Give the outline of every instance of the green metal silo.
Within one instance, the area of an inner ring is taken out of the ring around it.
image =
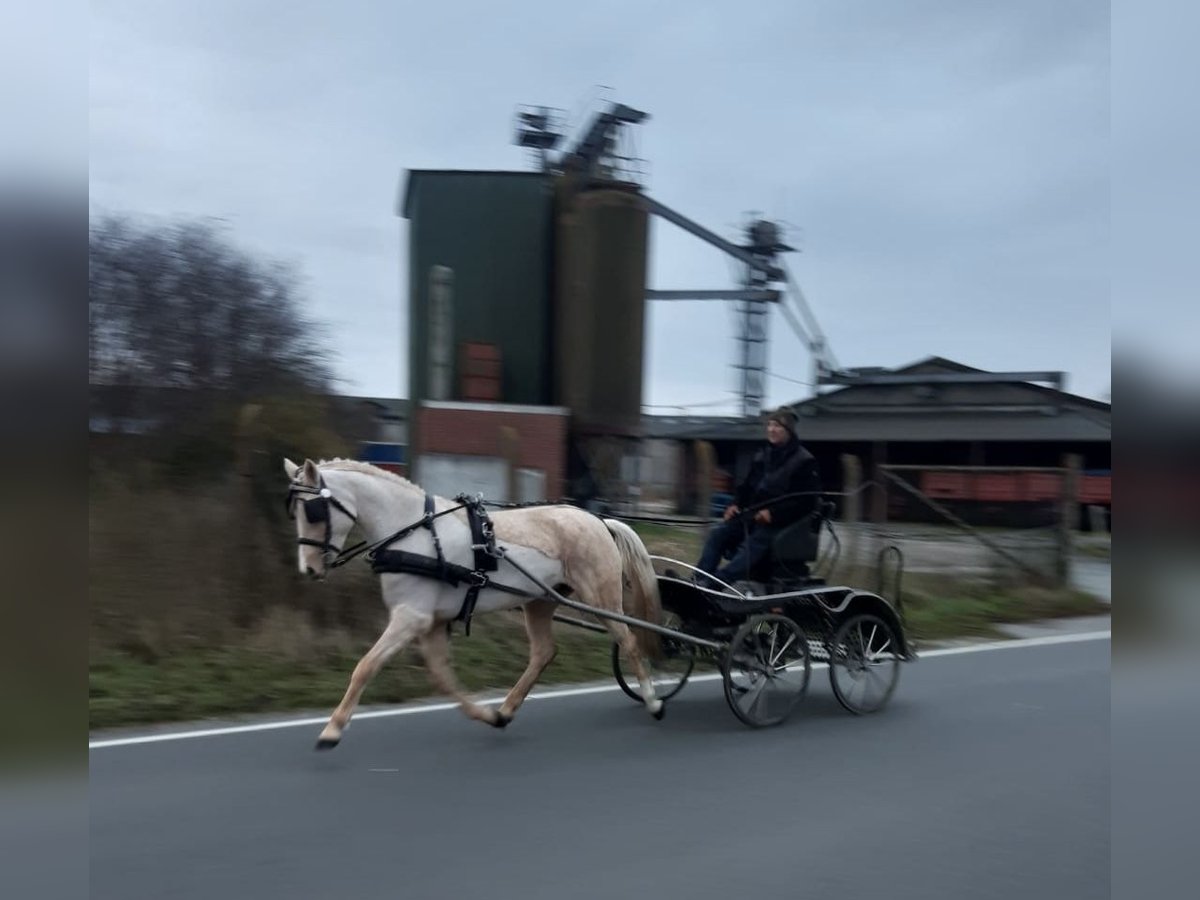
[[[639,434],[642,396],[648,217],[647,207],[637,187],[610,182],[594,188],[576,191],[568,179],[561,179],[558,192],[559,211],[557,228],[556,291],[554,306],[556,344],[555,348],[556,402],[572,410],[572,431],[577,435],[600,434],[616,436]]]
[[[542,405],[551,401],[553,379],[550,352],[553,245],[553,184],[543,173],[433,170],[410,170],[404,190],[401,213],[409,222],[409,398],[414,403],[434,397],[430,352],[436,337],[445,336],[449,400],[459,399],[462,378],[460,349],[464,343],[488,343],[499,347],[502,367],[500,402]],[[448,310],[448,322],[431,322],[431,300]]]

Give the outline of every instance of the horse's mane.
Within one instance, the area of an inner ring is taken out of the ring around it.
[[[352,471],[381,478],[395,482],[410,490],[420,492],[421,488],[407,479],[393,472],[359,460],[340,458],[335,458],[331,460],[322,460],[317,463],[319,468],[334,470]]]

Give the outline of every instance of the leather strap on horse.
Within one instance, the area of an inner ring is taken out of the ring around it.
[[[463,604],[454,621],[462,621],[464,625],[464,635],[469,637],[471,621],[480,591],[491,583],[485,572],[497,570],[500,553],[496,549],[493,526],[480,499],[468,500],[464,494],[456,497],[466,506],[472,538],[475,568],[471,573],[471,584],[466,593]],[[507,590],[514,593],[524,593],[513,589]],[[499,589],[506,589],[503,585],[494,585]]]
[[[424,508],[425,515],[421,526],[428,528],[431,534],[437,558],[439,568],[444,572],[447,565],[441,545],[440,539],[434,525],[434,503],[432,495],[428,494],[425,495]]]
[[[496,549],[493,525],[482,503],[475,501],[469,501],[466,506],[472,538],[476,571],[496,571],[498,567],[498,556]]]
[[[343,513],[353,522],[357,523],[357,517],[333,495],[326,485],[323,476],[319,476],[318,487],[312,487],[296,482],[291,482],[285,501],[285,507],[289,518],[295,518],[294,503],[299,495],[308,494],[313,495],[311,499],[303,500],[302,504],[307,521],[311,524],[324,523],[324,536],[321,541],[303,537],[296,539],[299,545],[319,547],[325,554],[332,553],[337,554],[338,559],[347,556],[351,558],[367,546],[363,541],[346,552],[332,543],[331,507]],[[339,564],[336,558],[331,565],[335,566]]]
[[[465,581],[469,585],[460,610],[453,621],[464,621],[465,633],[469,637],[471,621],[480,591],[486,587],[522,596],[533,596],[527,592],[501,584],[492,584],[486,573],[497,570],[499,558],[503,553],[496,548],[493,526],[481,502],[460,494],[456,499],[466,508],[471,532],[475,567],[470,568],[447,561],[434,522],[440,514],[434,514],[433,497],[427,494],[425,500],[425,514],[422,520],[403,533],[418,527],[430,529],[437,559],[415,553],[378,547],[367,556],[374,573],[407,573],[435,579],[456,587]]]
[[[465,581],[470,581],[475,570],[445,560],[407,551],[385,549],[377,552],[371,562],[371,567],[376,574],[389,573],[402,573],[413,574],[431,578],[456,586]]]
[[[464,621],[468,636],[470,629],[470,620],[476,604],[479,592],[485,587],[520,596],[535,596],[526,591],[499,583],[492,583],[484,573],[468,567],[416,553],[399,550],[380,550],[374,556],[370,565],[376,574],[389,573],[407,573],[438,580],[456,587],[465,582],[469,585],[463,605],[453,621]]]

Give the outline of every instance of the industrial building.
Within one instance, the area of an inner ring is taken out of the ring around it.
[[[656,503],[664,510],[703,514],[707,489],[738,477],[761,440],[768,311],[778,309],[809,347],[817,394],[795,402],[801,438],[819,459],[827,487],[840,489],[842,457],[854,455],[868,473],[886,463],[1059,466],[1067,453],[1081,455],[1086,472],[1105,478],[1111,466],[1110,406],[1066,393],[1058,372],[985,372],[935,356],[896,370],[846,370],[838,364],[781,256],[789,250],[774,222],[748,222],[741,244],[726,240],[646,194],[636,160],[623,153],[624,137],[647,114],[611,103],[570,143],[552,111],[541,107],[518,112],[517,142],[536,154],[536,171],[411,170],[405,173],[396,212],[407,222],[408,401],[404,411],[405,448],[374,446],[370,451],[406,467],[412,478],[439,495],[478,490],[493,500],[522,502],[569,497],[578,502]],[[688,299],[736,303],[741,411],[735,418],[646,416],[642,412],[646,303]],[[652,221],[679,227],[740,262],[744,276],[736,286],[659,291],[647,285],[649,235]],[[716,485],[697,485],[697,475],[716,466]]]
[[[585,499],[609,493],[640,438],[648,233],[652,202],[615,151],[622,129],[645,119],[645,114],[617,104],[596,116],[574,147],[552,158],[550,153],[563,138],[547,113],[524,114],[518,139],[539,153],[539,172],[409,171],[405,177],[398,213],[409,222],[409,457],[413,477],[437,493],[476,489],[500,500],[527,501],[570,496]]]
[[[865,479],[879,481],[879,466],[988,467],[996,469],[1059,468],[1069,456],[1078,456],[1082,471],[1080,502],[1111,508],[1111,405],[1023,379],[1028,373],[990,373],[936,356],[906,366],[861,376],[857,383],[790,404],[799,417],[797,429],[801,441],[818,460],[824,488],[834,493],[844,489],[844,457],[856,458]],[[647,417],[645,435],[658,458],[673,458],[680,477],[674,478],[676,507],[695,510],[700,495],[693,476],[698,441],[711,445],[718,473],[718,493],[748,468],[750,456],[763,441],[763,422],[739,417],[656,417]],[[878,506],[882,494],[868,498],[866,513],[876,519],[885,518],[886,511]]]
[[[794,401],[800,439],[818,460],[824,488],[835,493],[845,489],[843,464],[846,456],[857,458],[864,478],[878,480],[877,467],[888,464],[1003,469],[1060,467],[1070,454],[1080,457],[1082,472],[1079,500],[1085,504],[1112,509],[1111,405],[1047,386],[1021,380],[1021,373],[990,373],[936,356],[884,373],[895,378],[880,384],[856,384]],[[721,498],[748,466],[753,453],[762,445],[764,429],[761,417],[643,415],[637,452],[625,460],[620,494],[608,500],[635,500],[646,510],[703,515],[704,493]],[[407,408],[379,403],[380,428],[395,429],[396,415],[407,416]],[[711,449],[713,476],[706,492],[698,481],[703,446]],[[478,429],[466,429],[473,434],[461,447],[487,447]],[[876,519],[886,515],[870,498],[864,512]],[[1003,489],[1004,474],[989,479],[993,494]]]
[[[412,171],[407,179],[401,213],[409,220],[410,297],[409,318],[410,449],[414,477],[438,494],[477,489],[497,499],[523,501],[562,497],[571,492],[568,481],[604,464],[598,461],[613,440],[640,437],[647,213],[635,189],[614,183],[584,189],[544,173]],[[510,463],[518,468],[513,484],[506,481]]]

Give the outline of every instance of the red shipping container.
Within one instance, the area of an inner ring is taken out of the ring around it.
[[[921,473],[920,484],[920,490],[931,498],[952,499],[966,499],[969,495],[969,477],[967,473],[953,472],[926,471]]]
[[[1025,474],[1025,499],[1029,501],[1053,501],[1061,499],[1062,489],[1062,476],[1053,473],[1034,472]]]
[[[1011,502],[1021,500],[1023,492],[1019,480],[1011,473],[998,473],[994,474],[981,474],[976,477],[975,488],[975,498],[982,501],[990,501]]]
[[[1078,498],[1080,503],[1088,504],[1111,505],[1111,476],[1085,475],[1081,477]]]

